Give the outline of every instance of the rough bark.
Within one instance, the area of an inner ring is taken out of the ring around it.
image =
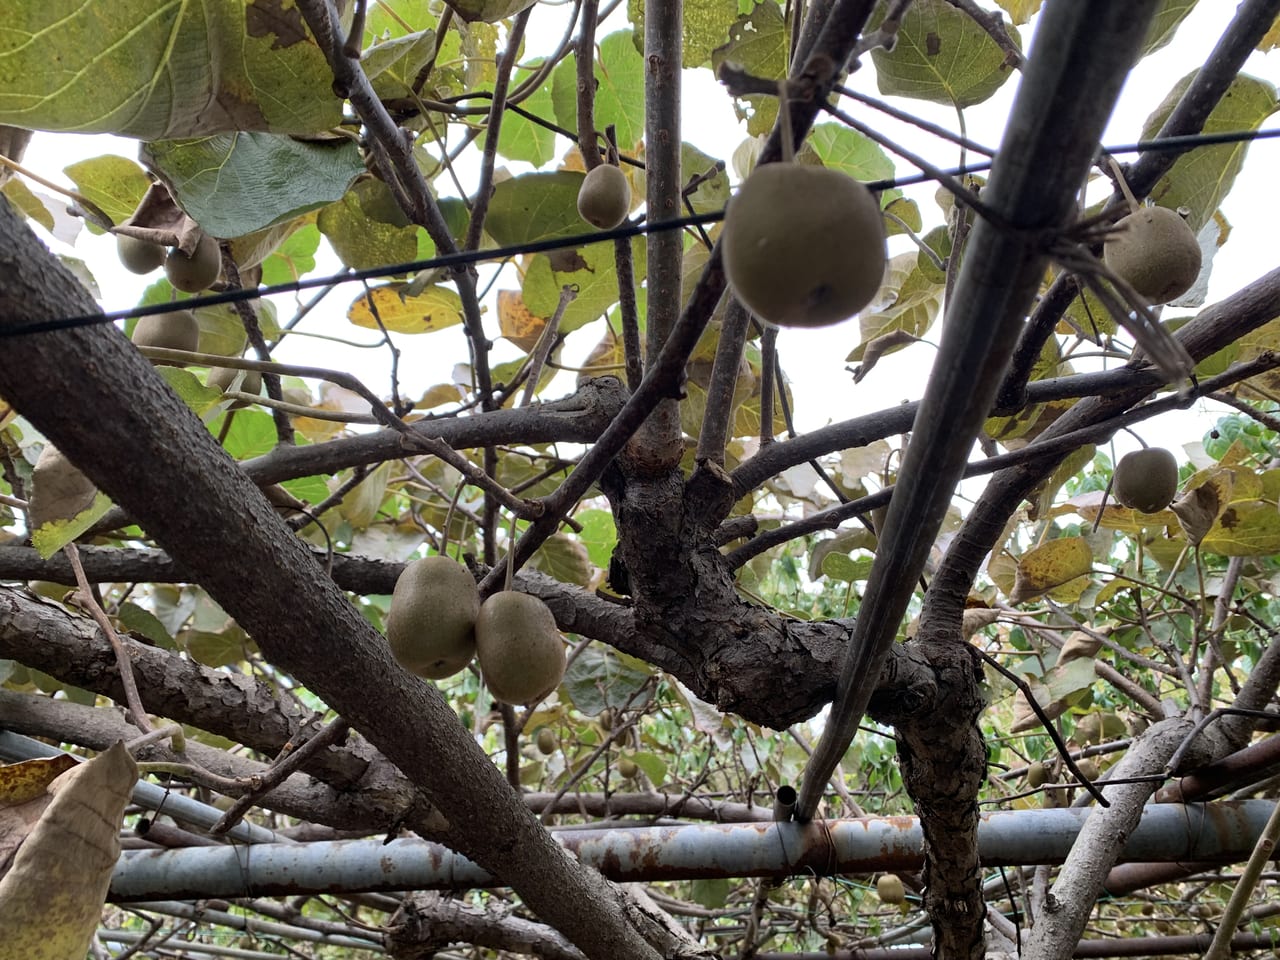
[[[309,551],[278,518],[268,501],[116,327],[104,325],[9,337],[0,356],[0,391],[118,504],[140,520],[161,546],[192,570],[213,598],[253,637],[266,656],[319,695],[398,766],[449,819],[448,843],[509,882],[541,917],[569,936],[588,956],[652,958],[656,952],[623,917],[617,892],[597,874],[571,861],[524,806],[462,726],[436,689],[398,669],[380,636],[326,576]],[[0,208],[0,325],[11,327],[34,320],[94,313],[96,306],[70,273],[47,252],[17,215],[5,205]]]

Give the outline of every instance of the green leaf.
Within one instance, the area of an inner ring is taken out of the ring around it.
[[[654,753],[645,751],[628,753],[627,757],[635,763],[656,786],[661,786],[667,778],[667,764],[660,756]]]
[[[611,650],[598,644],[591,644],[567,668],[561,689],[578,709],[589,716],[596,716],[605,708],[622,708],[630,699],[632,708],[640,708],[649,702],[650,694],[632,697],[648,682],[653,669],[642,661]]]
[[[193,630],[183,632],[178,639],[180,645],[192,659],[207,667],[219,667],[240,662],[247,656],[248,650],[247,635],[238,627],[233,627],[221,632]]]
[[[619,299],[614,242],[605,242],[574,249],[555,251],[550,254],[537,254],[531,259],[523,281],[522,296],[528,309],[538,316],[550,317],[557,307],[562,287],[568,285],[576,289],[575,299],[567,305],[559,327],[561,333],[572,332],[604,314]],[[638,284],[645,277],[646,251],[642,236],[632,240],[633,275]]]
[[[274,134],[239,132],[187,140],[167,140],[142,145],[144,157],[171,189],[179,205],[208,233],[221,238],[237,237],[288,220],[342,198],[355,178],[365,171],[358,146],[350,140],[317,143]]]
[[[729,40],[729,29],[739,16],[740,3],[723,0],[687,0],[683,5],[682,67],[692,69],[708,63],[714,50]],[[644,3],[640,0],[628,0],[628,19],[635,25],[634,42],[638,50],[642,50],[644,25]]]
[[[292,232],[262,263],[262,283],[271,285],[294,281],[315,269],[316,264],[315,255],[318,249],[321,235],[314,223],[310,223]]]
[[[1150,198],[1161,205],[1173,208],[1186,207],[1192,212],[1187,221],[1197,233],[1206,224],[1229,192],[1247,154],[1248,142],[1198,147],[1181,156],[1150,192]],[[1280,106],[1275,85],[1245,74],[1240,74],[1233,81],[1204,124],[1203,133],[1256,130]],[[1178,81],[1162,103],[1145,122],[1140,139],[1153,139],[1199,71],[1195,70]]]
[[[466,22],[481,21],[488,23],[496,23],[520,12],[533,4],[536,0],[448,0],[448,5]]]
[[[274,0],[203,0],[199,3],[159,3],[155,0],[113,0],[109,3],[52,3],[41,0],[18,0],[5,5],[5,29],[0,32],[0,123],[41,130],[118,134],[148,141],[192,137],[237,130],[310,134],[340,123],[343,102],[332,90],[333,76],[325,56],[309,34],[297,7]]]
[[[860,343],[846,358],[850,363],[862,360],[868,346],[872,341],[891,333],[902,332],[916,338],[921,337],[927,332],[938,315],[943,295],[944,286],[929,279],[918,266],[916,253],[905,253],[892,258],[889,264],[884,284],[876,299],[882,302],[887,298],[887,304],[876,312],[865,312],[859,316]],[[886,355],[903,348],[909,341],[904,341],[881,350],[879,355]]]
[[[222,446],[233,459],[242,460],[264,455],[274,449],[278,440],[272,416],[261,411],[248,409],[236,411],[232,414],[232,420]],[[219,418],[209,425],[217,436],[224,418]]]
[[[582,527],[582,531],[578,536],[587,549],[589,559],[594,566],[601,569],[607,569],[617,540],[616,528],[612,514],[608,511],[599,509],[588,509],[575,514],[574,518]]]
[[[838,123],[823,123],[813,127],[808,141],[825,166],[842,171],[860,181],[872,181],[892,178],[894,174],[894,164],[880,146],[858,132]]]
[[[498,153],[507,160],[528,162],[536,167],[542,167],[555,156],[556,133],[509,109],[502,118],[497,149]],[[545,81],[540,87],[519,104],[523,109],[537,116],[550,119],[555,116],[550,82]],[[526,67],[517,68],[512,78],[513,89],[536,73],[544,62],[542,58],[536,58]],[[569,129],[577,129],[575,124]]]
[[[872,557],[860,557],[855,559],[844,553],[831,552],[822,558],[821,565],[821,571],[823,575],[841,582],[856,582],[868,579],[872,562]]]
[[[377,43],[361,52],[361,64],[379,98],[383,100],[411,97],[415,95],[413,85],[420,70],[430,61],[436,50],[436,34],[434,30],[427,29]]]
[[[691,898],[697,903],[709,909],[722,910],[732,891],[734,883],[727,879],[720,878],[716,879],[696,879],[691,882]]]
[[[171,366],[158,366],[156,370],[188,407],[198,415],[203,415],[206,411],[215,406],[222,400],[222,391],[216,387],[207,387],[193,374],[182,368]]]
[[[430,258],[435,252],[434,244],[423,229],[409,222],[392,200],[385,184],[373,179],[362,179],[337,201],[322,208],[317,216],[317,228],[328,240],[343,263],[353,269],[370,269]]]
[[[715,176],[701,182],[696,190],[687,198],[695,213],[715,212],[724,209],[730,197],[730,186],[727,174],[722,167]],[[686,184],[694,175],[702,175],[714,168],[718,161],[685,141],[681,147],[681,167]]]
[[[495,186],[484,228],[500,246],[520,245],[542,240],[565,238],[589,233],[592,228],[582,220],[577,211],[577,196],[585,175],[576,171],[559,171],[544,173],[531,173],[505,180]]]
[[[736,63],[752,76],[768,80],[781,80],[786,73],[790,37],[781,7],[777,3],[763,2],[757,4],[748,16],[740,16],[729,28],[729,41],[713,50],[711,57],[714,70],[718,70],[724,62]],[[739,119],[747,119],[749,133],[753,136],[768,134],[777,116],[777,96],[754,94],[734,101]]]
[[[594,72],[597,84],[595,99],[594,120],[597,130],[603,131],[611,124],[616,126],[619,146],[623,152],[631,151],[643,139],[645,102],[643,59],[633,43],[631,29],[612,33],[598,41],[599,55]],[[575,55],[569,55],[553,71],[551,92],[555,118],[560,125],[572,130],[577,130],[577,71]]]
[[[553,577],[559,581],[585,587],[591,582],[594,571],[585,545],[561,533],[551,535],[530,560],[531,566]]]
[[[19,212],[38,223],[51,233],[55,227],[55,221],[52,213],[35,193],[20,178],[13,178],[0,187],[0,191]]]
[[[163,649],[175,649],[175,644],[173,638],[163,624],[153,613],[130,601],[126,601],[120,605],[116,615],[120,622],[128,631],[141,635]]]
[[[75,183],[77,190],[96,205],[117,224],[129,218],[137,207],[151,182],[142,167],[132,160],[117,155],[104,155],[74,163],[64,168],[64,173]]]
[[[349,492],[338,509],[342,517],[356,530],[362,530],[368,527],[377,519],[381,506],[387,495],[388,484],[391,474],[392,461],[384,461],[375,469],[369,472],[353,491]]]
[[[907,97],[964,108],[983,102],[992,96],[1014,73],[999,46],[975,20],[944,0],[917,0],[908,9],[902,20],[896,44],[891,52],[878,47],[870,52],[876,71],[878,87],[882,94]],[[1010,27],[1009,32],[1015,43],[1020,43],[1017,28]]]
[[[1168,44],[1182,21],[1192,12],[1200,0],[1161,0],[1150,24],[1141,49],[1141,56],[1144,57]]]

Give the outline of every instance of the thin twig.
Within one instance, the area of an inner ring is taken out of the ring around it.
[[[72,542],[65,545],[63,549],[73,570],[78,588],[78,599],[86,607],[112,647],[116,660],[131,722],[146,735],[152,731],[152,725],[142,704],[132,669],[132,663],[122,641],[104,611],[86,577],[76,544]]]

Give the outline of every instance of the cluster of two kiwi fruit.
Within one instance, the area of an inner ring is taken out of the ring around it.
[[[163,266],[167,279],[175,289],[189,293],[198,293],[209,288],[221,274],[221,253],[217,240],[202,231],[193,253],[189,257],[176,247],[168,250],[162,245],[123,234],[117,234],[117,253],[122,265],[133,273],[147,274]],[[137,345],[193,352],[198,351],[200,335],[199,323],[191,311],[181,309],[153,315],[138,318],[131,340]],[[227,392],[241,373],[238,369],[214,366],[208,374],[207,385]],[[259,371],[245,371],[240,387],[243,393],[259,394],[263,385]],[[243,407],[245,402],[238,401],[234,406]],[[157,360],[162,366],[170,361]]]
[[[567,665],[564,646],[551,612],[542,601],[528,594],[503,589],[480,602],[476,581],[464,566],[447,557],[436,555],[408,563],[396,582],[386,625],[386,636],[395,660],[407,670],[428,679],[443,679],[465,668],[474,655],[478,660],[486,686],[496,700],[515,705],[538,702],[558,687]]]

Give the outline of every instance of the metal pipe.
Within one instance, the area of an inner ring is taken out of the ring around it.
[[[635,829],[595,829],[557,834],[557,839],[572,855],[619,882],[756,876],[826,875],[919,869],[922,859],[922,835],[918,818],[902,816],[801,823],[696,824]],[[494,878],[462,856],[440,845],[405,837],[389,842],[362,840],[283,845],[230,846],[124,852],[116,869],[108,898],[114,901],[420,889],[463,889],[495,884]],[[1124,848],[1123,860],[1151,861],[1244,859],[1253,848],[1275,804],[1269,801],[1252,800],[1198,805],[1150,804]],[[977,845],[984,866],[1062,863],[1090,812],[1076,809],[997,811],[981,816]]]
[[[135,785],[132,798],[134,803],[149,810],[160,811],[173,818],[207,830],[222,818],[222,812],[216,808],[171,791],[152,783],[141,780]],[[67,752],[24,736],[0,729],[0,758],[6,761],[15,762],[59,756]],[[243,821],[227,832],[228,839],[242,843],[262,844],[267,843],[292,843],[288,839],[260,826]]]

